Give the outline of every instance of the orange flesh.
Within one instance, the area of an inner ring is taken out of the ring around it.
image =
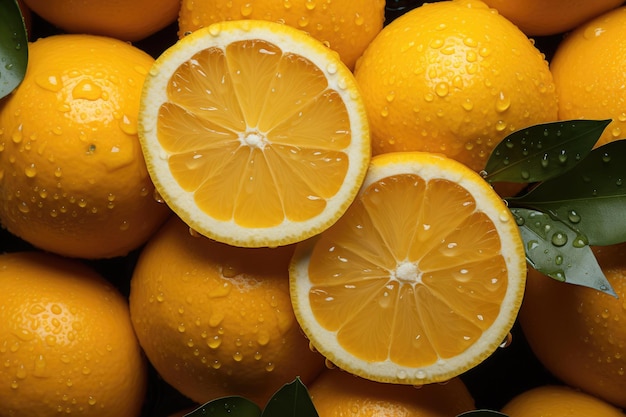
[[[273,44],[259,40],[234,42],[225,49],[213,48],[201,51],[177,70],[168,84],[169,101],[159,109],[158,136],[163,149],[170,155],[169,164],[173,176],[183,189],[194,194],[196,204],[209,215],[221,221],[232,221],[244,227],[267,227],[276,226],[286,220],[303,221],[318,215],[326,207],[326,200],[338,192],[348,169],[348,158],[344,151],[351,142],[349,117],[343,101],[336,91],[329,88],[325,75],[313,63],[299,55],[284,53]]]
[[[473,197],[462,187],[446,180],[434,180],[427,183],[420,177],[408,174],[389,177],[371,185],[342,218],[322,236],[315,246],[309,266],[309,276],[313,286],[309,294],[313,313],[323,328],[336,332],[339,343],[355,356],[372,361],[390,360],[402,366],[419,367],[460,354],[476,341],[497,317],[507,286],[506,264],[500,253],[500,239],[491,220],[482,212],[477,211]],[[381,205],[389,209],[382,212]]]

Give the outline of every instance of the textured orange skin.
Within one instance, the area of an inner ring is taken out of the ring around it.
[[[126,299],[96,272],[79,262],[40,252],[18,252],[0,255],[0,361],[4,364],[0,376],[0,415],[16,417],[45,417],[56,415],[61,410],[63,414],[99,417],[136,417],[140,414],[147,385],[147,372],[146,363],[133,331]]]
[[[461,0],[427,3],[406,13],[386,26],[370,44],[356,65],[355,76],[361,88],[371,124],[373,154],[412,150],[440,153],[457,160],[478,171],[483,169],[493,148],[508,134],[528,126],[557,119],[557,103],[554,83],[545,58],[524,34],[509,21],[478,0]]]
[[[366,417],[389,416],[436,417],[447,417],[457,415],[475,408],[474,401],[471,395],[461,380],[457,378],[452,379],[444,384],[429,384],[418,388],[410,386],[380,383],[360,378],[338,369],[330,369],[323,372],[309,387],[309,393],[320,417],[342,417],[351,416]]]
[[[626,137],[626,93],[623,87],[626,83],[626,36],[623,29],[626,24],[626,7],[621,7],[596,18],[582,25],[567,35],[559,45],[551,61],[551,69],[557,89],[559,102],[559,118],[563,120],[574,119],[612,119],[596,145],[599,146],[608,142]]]
[[[126,41],[137,41],[143,39],[174,22],[181,3],[177,0],[91,0],[87,1],[79,0],[23,0],[30,9],[47,21],[69,33],[81,33],[108,36]]]
[[[510,417],[535,417],[539,416],[548,417],[623,417],[624,413],[615,407],[598,398],[567,386],[545,385],[523,392],[512,399],[500,410]]]
[[[622,4],[624,0],[514,0],[483,0],[486,4],[496,9],[504,16],[513,22],[525,33],[530,36],[537,36],[552,35],[569,31],[589,20]]]
[[[141,254],[131,282],[130,307],[133,324],[140,342],[150,361],[168,383],[192,400],[201,403],[223,396],[242,395],[263,407],[275,391],[298,376],[308,385],[324,367],[324,358],[311,350],[296,321],[290,302],[288,286],[288,263],[293,247],[251,249],[229,246],[201,237],[190,236],[189,227],[177,218],[172,218],[150,241]]]
[[[86,258],[106,258],[125,255],[145,242],[170,213],[168,207],[153,200],[153,184],[148,175],[136,131],[136,124],[142,83],[153,61],[150,56],[125,42],[102,37],[79,35],[59,35],[41,39],[29,45],[29,66],[24,80],[14,93],[0,102],[0,141],[3,150],[0,154],[0,221],[9,231],[37,247],[67,256]]]
[[[526,292],[519,317],[524,333],[533,351],[546,368],[566,384],[579,388],[619,407],[626,408],[626,303],[626,244],[594,248],[600,265],[619,298],[585,287],[560,283],[533,270],[529,270]]]
[[[248,0],[183,0],[179,16],[179,36],[182,37],[186,33],[222,20],[256,19],[280,22],[305,31],[339,53],[342,60],[350,69],[354,68],[355,63],[366,47],[382,28],[384,20],[384,0],[327,0],[323,2],[313,2],[305,0],[272,1],[268,0],[252,2]]]

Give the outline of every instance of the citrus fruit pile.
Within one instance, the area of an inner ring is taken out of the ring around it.
[[[488,182],[483,171],[494,150],[507,136],[531,126],[570,119],[612,119],[597,146],[626,137],[625,83],[626,9],[622,2],[447,0],[433,2],[320,0],[242,1],[223,0],[95,1],[90,2],[25,0],[18,3],[28,28],[28,67],[21,83],[0,100],[0,416],[181,416],[214,399],[240,395],[262,409],[283,386],[300,379],[319,416],[454,416],[477,409],[500,410],[511,417],[534,416],[543,411],[565,415],[620,416],[626,406],[626,245],[620,244],[592,248],[617,297],[586,287],[557,282],[529,266],[518,222],[504,198],[521,192],[525,184]],[[11,0],[0,13],[19,7]]]

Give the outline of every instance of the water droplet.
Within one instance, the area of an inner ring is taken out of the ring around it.
[[[581,220],[581,218],[579,214],[574,210],[570,210],[568,213],[568,220],[572,223],[576,224],[580,222]]]
[[[243,17],[249,17],[252,13],[253,10],[252,5],[251,3],[244,3],[240,8],[240,12]]]
[[[554,246],[560,247],[563,246],[567,243],[568,239],[567,234],[562,232],[556,232],[552,235],[551,242]]]
[[[509,109],[510,105],[511,105],[511,101],[510,97],[506,95],[501,91],[498,96],[497,96],[495,105],[496,111],[500,113],[504,112]]]
[[[267,372],[271,372],[274,371],[275,367],[275,364],[271,362],[268,362],[265,367],[265,369]]]
[[[561,164],[565,164],[566,163],[568,159],[568,154],[567,156],[566,150],[561,150],[560,154],[558,156],[558,160]]]
[[[80,81],[72,90],[72,94],[74,99],[83,99],[87,100],[92,101],[102,98],[102,91],[101,87],[94,83],[90,80],[85,79]]]
[[[236,351],[233,355],[233,360],[235,360],[237,362],[241,362],[243,360],[243,356],[240,351]]]
[[[511,345],[513,336],[511,336],[513,335],[509,332],[505,338],[499,346],[501,348],[505,348]]]
[[[520,177],[524,180],[528,180],[530,177],[530,172],[526,170],[522,170],[520,173]]]
[[[549,165],[549,154],[545,153],[543,155],[540,163],[543,168],[547,168]]]
[[[42,75],[35,78],[35,83],[42,88],[52,92],[58,92],[63,86],[61,81],[57,75],[49,74],[51,75]]]
[[[216,349],[221,345],[222,341],[221,337],[218,335],[214,335],[214,336],[207,339],[207,346],[212,349]]]
[[[611,158],[611,157],[608,153],[604,152],[602,156],[602,160],[605,164],[606,163],[610,162]]]
[[[573,243],[572,243],[575,248],[581,248],[587,246],[589,242],[587,237],[583,235],[579,235],[574,239]]]
[[[563,257],[561,255],[557,255],[556,257],[555,255],[555,264],[558,265],[562,265],[563,263]]]
[[[439,82],[435,87],[435,93],[440,97],[445,97],[449,92],[449,84],[445,82]]]

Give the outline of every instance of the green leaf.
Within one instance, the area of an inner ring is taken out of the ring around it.
[[[275,393],[268,403],[262,415],[264,417],[319,417],[306,388],[298,377],[293,382],[286,384],[279,390]]]
[[[491,410],[482,409],[480,410],[475,410],[466,412],[459,415],[456,417],[508,417],[506,414],[499,412]]]
[[[21,12],[16,0],[0,0],[0,99],[11,93],[22,81],[26,71],[28,56],[28,43],[26,30]]]
[[[604,275],[587,241],[585,236],[578,234],[563,223],[542,212],[523,208],[512,208],[511,212],[515,216],[525,248],[527,262],[534,268],[546,275],[556,280],[588,287],[616,296],[615,292]]]
[[[212,400],[193,411],[185,415],[185,417],[259,417],[262,415],[260,407],[250,400],[240,396],[229,396]]]
[[[524,196],[508,199],[509,207],[526,207],[546,213],[562,222],[575,232],[586,237],[590,245],[607,245],[626,242],[626,140],[618,140],[594,149],[587,157],[571,170],[559,177],[541,183]]]
[[[591,150],[611,120],[569,120],[535,125],[512,133],[502,140],[493,150],[486,165],[483,175],[488,182],[503,182],[532,183],[542,181],[560,175],[576,166]]]

